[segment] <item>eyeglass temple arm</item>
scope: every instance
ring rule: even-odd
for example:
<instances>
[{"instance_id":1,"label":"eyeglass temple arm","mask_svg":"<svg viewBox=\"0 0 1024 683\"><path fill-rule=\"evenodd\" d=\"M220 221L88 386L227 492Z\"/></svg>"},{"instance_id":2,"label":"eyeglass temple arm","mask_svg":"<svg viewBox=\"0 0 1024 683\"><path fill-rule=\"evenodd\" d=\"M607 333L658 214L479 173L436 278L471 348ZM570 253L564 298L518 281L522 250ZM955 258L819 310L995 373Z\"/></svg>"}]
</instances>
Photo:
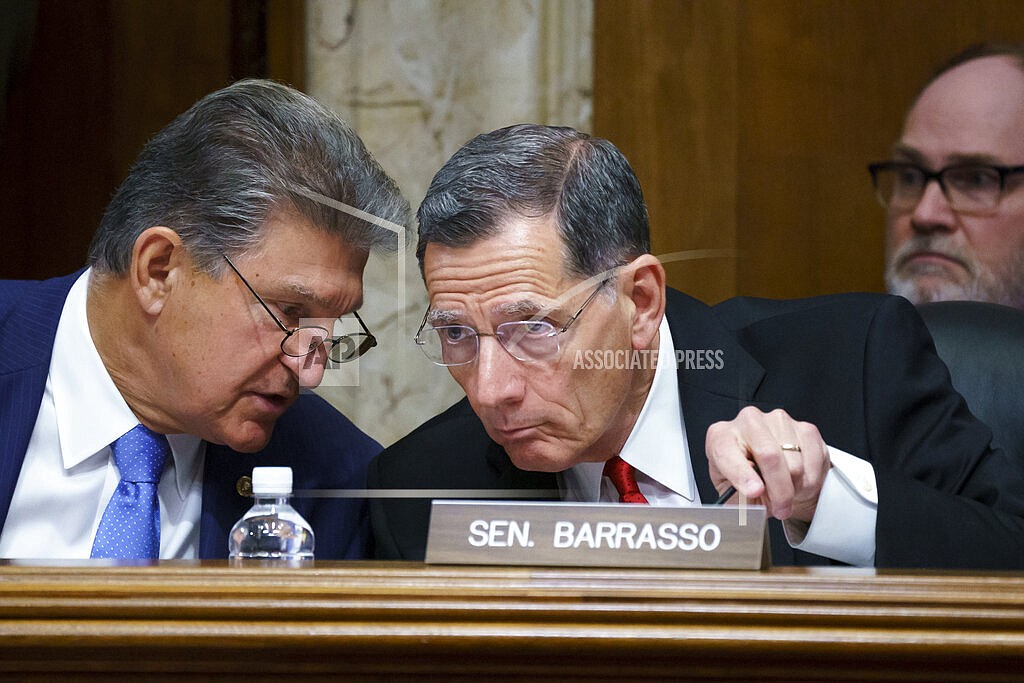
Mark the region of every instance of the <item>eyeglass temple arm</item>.
<instances>
[{"instance_id":1,"label":"eyeglass temple arm","mask_svg":"<svg viewBox=\"0 0 1024 683\"><path fill-rule=\"evenodd\" d=\"M375 337L368 329L364 322L361 318L356 310L352 310L353 315L359 323L363 331L367 336L375 339Z\"/></svg>"},{"instance_id":2,"label":"eyeglass temple arm","mask_svg":"<svg viewBox=\"0 0 1024 683\"><path fill-rule=\"evenodd\" d=\"M244 277L227 256L222 251L221 254L229 266L235 273L246 287L273 319L278 326L287 336L291 336L295 330L289 330L280 320L255 290L251 286Z\"/></svg>"},{"instance_id":3,"label":"eyeglass temple arm","mask_svg":"<svg viewBox=\"0 0 1024 683\"><path fill-rule=\"evenodd\" d=\"M423 329L427 321L429 315L430 309L429 303L428 306L424 313L423 317L420 324L417 329L417 331L413 338L415 342L419 343L419 336Z\"/></svg>"},{"instance_id":4,"label":"eyeglass temple arm","mask_svg":"<svg viewBox=\"0 0 1024 683\"><path fill-rule=\"evenodd\" d=\"M587 306L597 295L604 287L609 282L614 278L607 278L601 282L579 308L560 329L558 333L564 333L576 320Z\"/></svg>"}]
</instances>

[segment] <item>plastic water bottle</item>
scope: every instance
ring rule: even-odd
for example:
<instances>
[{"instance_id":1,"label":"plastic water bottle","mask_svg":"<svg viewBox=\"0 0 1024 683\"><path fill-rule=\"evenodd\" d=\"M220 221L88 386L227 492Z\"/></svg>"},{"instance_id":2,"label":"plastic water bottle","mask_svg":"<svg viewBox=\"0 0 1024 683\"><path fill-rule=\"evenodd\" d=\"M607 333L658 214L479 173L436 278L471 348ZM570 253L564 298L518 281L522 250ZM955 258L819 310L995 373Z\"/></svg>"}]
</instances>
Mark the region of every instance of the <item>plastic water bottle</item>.
<instances>
[{"instance_id":1,"label":"plastic water bottle","mask_svg":"<svg viewBox=\"0 0 1024 683\"><path fill-rule=\"evenodd\" d=\"M308 522L291 506L289 501L292 491L292 471L290 467L255 467L252 474L252 487L255 504L233 527L228 540L230 559L245 559L285 560L291 562L314 559L314 534Z\"/></svg>"}]
</instances>

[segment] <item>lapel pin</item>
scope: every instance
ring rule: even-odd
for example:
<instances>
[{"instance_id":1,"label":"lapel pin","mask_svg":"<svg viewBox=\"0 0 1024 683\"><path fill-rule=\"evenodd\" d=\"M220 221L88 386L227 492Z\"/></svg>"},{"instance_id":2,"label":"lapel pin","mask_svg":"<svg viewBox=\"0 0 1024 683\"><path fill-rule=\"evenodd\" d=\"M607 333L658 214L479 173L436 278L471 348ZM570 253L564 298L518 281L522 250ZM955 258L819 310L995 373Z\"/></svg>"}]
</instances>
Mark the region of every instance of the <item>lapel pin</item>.
<instances>
[{"instance_id":1,"label":"lapel pin","mask_svg":"<svg viewBox=\"0 0 1024 683\"><path fill-rule=\"evenodd\" d=\"M238 478L236 482L236 490L239 496L244 497L252 497L252 481L251 476L245 475Z\"/></svg>"}]
</instances>

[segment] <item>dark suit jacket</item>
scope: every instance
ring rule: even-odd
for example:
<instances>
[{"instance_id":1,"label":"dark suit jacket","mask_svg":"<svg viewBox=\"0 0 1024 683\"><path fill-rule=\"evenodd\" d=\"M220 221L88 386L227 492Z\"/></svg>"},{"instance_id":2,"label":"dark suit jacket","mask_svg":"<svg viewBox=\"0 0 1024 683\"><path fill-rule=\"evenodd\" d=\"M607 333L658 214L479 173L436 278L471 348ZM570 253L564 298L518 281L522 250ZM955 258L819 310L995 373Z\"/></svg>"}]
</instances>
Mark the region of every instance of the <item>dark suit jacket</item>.
<instances>
[{"instance_id":1,"label":"dark suit jacket","mask_svg":"<svg viewBox=\"0 0 1024 683\"><path fill-rule=\"evenodd\" d=\"M295 489L364 489L367 462L381 447L321 398L310 393L304 395L279 419L269 444L259 453L245 454L207 442L204 474L199 549L200 558L227 558L227 533L252 504L252 499L238 495L235 483L255 466L292 466ZM45 387L57 325L67 294L80 273L45 281L0 281L0 525L7 515ZM351 498L302 498L291 501L314 529L317 559L355 559L369 556L372 544L365 501Z\"/></svg>"},{"instance_id":2,"label":"dark suit jacket","mask_svg":"<svg viewBox=\"0 0 1024 683\"><path fill-rule=\"evenodd\" d=\"M871 462L876 472L879 499L876 532L876 566L1024 568L1024 470L1021 463L990 446L991 430L973 418L949 383L949 376L914 308L902 298L879 295L840 295L790 301L739 298L711 307L670 289L666 314L676 349L722 351L721 369L679 368L678 383L693 468L702 502L715 500L704 449L706 429L714 422L733 419L743 406L752 405L766 411L782 407L795 418L815 424L827 443ZM514 467L503 450L489 438L465 399L392 446L370 463L370 488L555 488L554 475L521 471ZM430 501L387 497L370 502L378 557L420 559L424 554ZM775 564L822 564L826 559L791 549L782 536L780 523L772 519L772 551Z\"/></svg>"}]
</instances>

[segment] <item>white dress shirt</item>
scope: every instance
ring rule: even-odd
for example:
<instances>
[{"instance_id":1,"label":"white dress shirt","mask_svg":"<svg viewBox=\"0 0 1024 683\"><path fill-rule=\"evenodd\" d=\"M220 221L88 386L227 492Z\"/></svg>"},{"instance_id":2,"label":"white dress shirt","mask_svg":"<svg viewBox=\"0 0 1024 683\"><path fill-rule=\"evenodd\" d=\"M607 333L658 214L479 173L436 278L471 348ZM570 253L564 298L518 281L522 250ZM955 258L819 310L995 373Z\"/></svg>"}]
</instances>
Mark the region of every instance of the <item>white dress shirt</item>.
<instances>
[{"instance_id":1,"label":"white dress shirt","mask_svg":"<svg viewBox=\"0 0 1024 683\"><path fill-rule=\"evenodd\" d=\"M675 350L667 321L663 318L659 327L660 339L657 367L652 385L638 419L620 453L620 457L635 468L638 486L651 505L684 506L700 504L693 473L680 400L675 361ZM792 547L854 565L869 566L874 562L877 500L873 467L866 461L828 446L832 466L823 485L815 515L810 525L799 522L784 522L787 540ZM579 464L559 474L559 482L564 500L586 502L617 502L618 493L603 472L604 462Z\"/></svg>"},{"instance_id":2,"label":"white dress shirt","mask_svg":"<svg viewBox=\"0 0 1024 683\"><path fill-rule=\"evenodd\" d=\"M59 320L44 394L0 540L0 558L53 559L89 558L98 523L120 479L109 445L139 422L117 389L100 358L90 334L85 312L90 270L82 274L70 290ZM161 526L161 558L197 558L202 491L202 477L205 446L198 437L172 433L168 438L172 453L158 485Z\"/></svg>"}]
</instances>

